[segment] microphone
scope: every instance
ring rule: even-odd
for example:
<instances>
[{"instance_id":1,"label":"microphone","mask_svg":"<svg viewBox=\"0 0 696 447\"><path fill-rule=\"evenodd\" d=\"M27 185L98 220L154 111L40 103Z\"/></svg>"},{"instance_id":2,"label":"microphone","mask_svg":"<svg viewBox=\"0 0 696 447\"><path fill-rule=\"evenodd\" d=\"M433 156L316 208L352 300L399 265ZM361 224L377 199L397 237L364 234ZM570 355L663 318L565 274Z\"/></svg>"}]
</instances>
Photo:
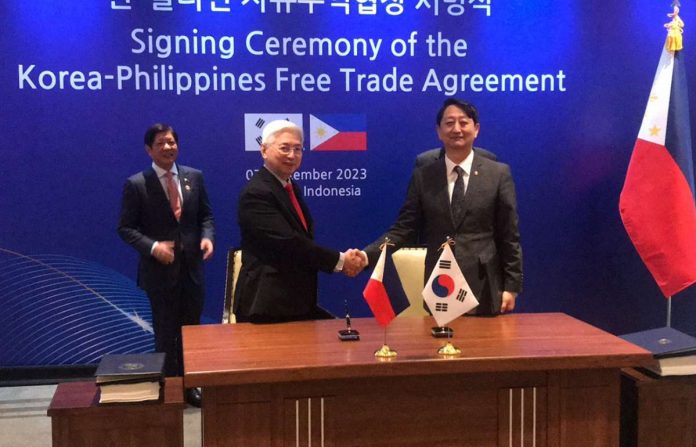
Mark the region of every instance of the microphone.
<instances>
[{"instance_id":1,"label":"microphone","mask_svg":"<svg viewBox=\"0 0 696 447\"><path fill-rule=\"evenodd\" d=\"M351 324L351 318L349 313L348 308L347 300L344 300L345 312L346 329L340 330L338 332L338 336L341 341L356 341L360 339L359 331L352 329Z\"/></svg>"}]
</instances>

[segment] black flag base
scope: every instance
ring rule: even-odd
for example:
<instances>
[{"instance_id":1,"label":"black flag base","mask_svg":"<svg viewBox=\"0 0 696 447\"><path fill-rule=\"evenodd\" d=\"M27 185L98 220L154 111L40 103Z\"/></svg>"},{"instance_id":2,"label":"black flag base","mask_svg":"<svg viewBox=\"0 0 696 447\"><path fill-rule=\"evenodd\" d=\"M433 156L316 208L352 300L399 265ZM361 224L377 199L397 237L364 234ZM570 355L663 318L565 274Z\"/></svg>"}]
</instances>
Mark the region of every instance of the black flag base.
<instances>
[{"instance_id":1,"label":"black flag base","mask_svg":"<svg viewBox=\"0 0 696 447\"><path fill-rule=\"evenodd\" d=\"M338 333L338 338L342 341L356 341L360 340L360 336L359 331L353 329L347 328L349 329L339 330Z\"/></svg>"},{"instance_id":2,"label":"black flag base","mask_svg":"<svg viewBox=\"0 0 696 447\"><path fill-rule=\"evenodd\" d=\"M461 349L458 348L454 346L448 341L445 346L441 347L438 351L439 356L440 355L449 356L455 356L461 354Z\"/></svg>"},{"instance_id":3,"label":"black flag base","mask_svg":"<svg viewBox=\"0 0 696 447\"><path fill-rule=\"evenodd\" d=\"M432 327L431 329L431 333L434 338L450 338L453 336L454 332L452 328L448 327L444 326L446 327Z\"/></svg>"},{"instance_id":4,"label":"black flag base","mask_svg":"<svg viewBox=\"0 0 696 447\"><path fill-rule=\"evenodd\" d=\"M347 300L344 301L346 313L345 317L346 325L346 329L338 331L338 338L342 341L356 341L360 339L359 331L352 329L351 324L351 318L348 311L348 305Z\"/></svg>"}]
</instances>

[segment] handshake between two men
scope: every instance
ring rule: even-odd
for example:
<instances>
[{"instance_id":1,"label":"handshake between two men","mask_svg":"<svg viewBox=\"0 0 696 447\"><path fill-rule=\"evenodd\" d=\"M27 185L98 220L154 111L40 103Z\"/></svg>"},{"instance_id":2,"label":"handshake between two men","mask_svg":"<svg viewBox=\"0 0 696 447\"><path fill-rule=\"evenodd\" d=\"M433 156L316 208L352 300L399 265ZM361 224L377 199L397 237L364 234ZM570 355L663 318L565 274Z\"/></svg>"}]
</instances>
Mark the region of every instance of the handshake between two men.
<instances>
[{"instance_id":1,"label":"handshake between two men","mask_svg":"<svg viewBox=\"0 0 696 447\"><path fill-rule=\"evenodd\" d=\"M344 261L342 271L346 276L351 277L355 277L367 267L368 263L367 255L362 251L358 249L351 249L344 252Z\"/></svg>"},{"instance_id":2,"label":"handshake between two men","mask_svg":"<svg viewBox=\"0 0 696 447\"><path fill-rule=\"evenodd\" d=\"M473 146L480 130L477 110L472 104L453 98L447 98L435 116L436 131L442 147L418 155L407 195L397 220L387 232L397 245L415 243L416 234L432 256L426 259L425 272L432 272L437 260L436 254L447 235L456 240L459 266L464 272L474 272L466 278L473 290L479 291L480 312L490 314L513 311L517 294L522 290L522 260L514 184L509 166L496 160L495 155ZM235 313L238 321L265 323L302 320L329 317L317 304L318 272L342 272L349 277L355 277L368 266L368 255L376 262L378 241L363 249L348 249L344 253L314 242L314 223L300 187L294 182L294 175L300 167L304 153L304 135L301 127L287 120L267 122L262 130L260 150L263 164L240 193L237 209L243 259L235 291ZM202 302L202 262L213 254L213 219L200 171L174 163L178 152L178 137L171 127L155 124L145 135L146 150L153 160L153 167L131 177L125 187L119 235L142 254L143 272L156 274L139 276L139 285L159 292L162 280L168 280L179 266L176 258L183 258L180 279L192 278L198 298L195 303ZM141 222L150 199L163 216ZM183 235L182 246L166 239L152 244L157 235L176 233ZM171 268L149 268L152 259ZM433 187L442 191L434 205ZM464 200L477 203L475 207L464 208ZM147 192L159 184L155 195ZM449 196L450 202L438 199Z\"/></svg>"},{"instance_id":3,"label":"handshake between two men","mask_svg":"<svg viewBox=\"0 0 696 447\"><path fill-rule=\"evenodd\" d=\"M480 129L477 110L472 104L448 97L436 114L436 131L443 148L424 153L413 172L408 192L398 218L387 232L397 246L415 242L415 235L421 236L431 255L425 262L426 272L432 272L437 261L436 254L448 234L457 242L457 262L464 273L471 272L467 281L478 292L480 314L495 314L514 310L516 295L522 290L522 261L514 185L509 166L495 160L493 154L472 147ZM244 259L235 295L237 321L264 322L294 321L328 317L317 304L318 272L341 272L353 278L368 265L368 254L374 258L380 242L371 243L365 250L349 249L342 253L314 242L314 226L309 209L303 199L302 190L293 180L294 173L299 169L304 153L302 128L287 120L276 120L266 124L262 131L260 151L264 164L250 180L239 196L238 217ZM435 205L433 189L440 191ZM465 207L465 200L477 205ZM449 203L439 197L449 197Z\"/></svg>"}]
</instances>

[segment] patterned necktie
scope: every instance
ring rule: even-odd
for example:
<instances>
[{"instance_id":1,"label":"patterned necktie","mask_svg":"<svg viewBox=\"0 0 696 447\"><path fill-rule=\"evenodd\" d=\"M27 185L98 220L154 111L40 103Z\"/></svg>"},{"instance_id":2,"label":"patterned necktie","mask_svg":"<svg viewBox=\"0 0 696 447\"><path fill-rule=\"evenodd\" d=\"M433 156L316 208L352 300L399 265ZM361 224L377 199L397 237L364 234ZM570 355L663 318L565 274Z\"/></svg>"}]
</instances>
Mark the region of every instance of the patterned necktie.
<instances>
[{"instance_id":1,"label":"patterned necktie","mask_svg":"<svg viewBox=\"0 0 696 447\"><path fill-rule=\"evenodd\" d=\"M303 226L306 231L308 228L305 218L299 203L293 189L292 184L288 182L285 185L285 189L287 192L295 210L300 219Z\"/></svg>"},{"instance_id":2,"label":"patterned necktie","mask_svg":"<svg viewBox=\"0 0 696 447\"><path fill-rule=\"evenodd\" d=\"M168 193L170 205L173 212L177 221L181 220L180 219L181 213L181 202L178 190L171 171L165 173L166 180Z\"/></svg>"},{"instance_id":3,"label":"patterned necktie","mask_svg":"<svg viewBox=\"0 0 696 447\"><path fill-rule=\"evenodd\" d=\"M454 222L456 223L460 222L464 212L464 198L465 194L463 177L464 171L460 166L455 166L453 170L457 173L457 178L454 184L451 200L451 211Z\"/></svg>"}]
</instances>

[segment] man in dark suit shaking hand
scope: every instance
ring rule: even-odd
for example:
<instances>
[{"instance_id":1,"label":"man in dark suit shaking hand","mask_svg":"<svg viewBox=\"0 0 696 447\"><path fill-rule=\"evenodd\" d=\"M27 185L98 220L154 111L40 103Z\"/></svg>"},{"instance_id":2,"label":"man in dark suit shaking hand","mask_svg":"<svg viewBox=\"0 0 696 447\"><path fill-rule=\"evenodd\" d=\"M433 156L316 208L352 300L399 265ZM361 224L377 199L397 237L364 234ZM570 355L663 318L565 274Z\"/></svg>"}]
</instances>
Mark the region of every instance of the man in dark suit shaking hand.
<instances>
[{"instance_id":1,"label":"man in dark suit shaking hand","mask_svg":"<svg viewBox=\"0 0 696 447\"><path fill-rule=\"evenodd\" d=\"M317 306L317 277L319 271L330 273L340 271L349 276L355 276L364 266L359 250L355 249L342 252L319 245L313 239L314 223L309 210L303 199L300 187L292 180L293 175L300 166L303 155L303 133L301 128L289 121L277 120L267 123L262 132L261 154L264 164L252 178L240 194L238 209L238 219L241 235L242 265L235 291L235 301L234 312L238 322L271 323L329 318L329 314Z\"/></svg>"},{"instance_id":2,"label":"man in dark suit shaking hand","mask_svg":"<svg viewBox=\"0 0 696 447\"><path fill-rule=\"evenodd\" d=\"M151 304L156 351L166 353L165 375L183 375L181 336L181 326L199 324L204 298L203 262L213 255L214 221L202 174L199 170L177 164L178 150L178 136L172 127L164 124L155 124L146 131L144 140L146 152L152 160L152 166L128 178L124 187L118 232L121 238L139 252L140 258L138 272L138 285L146 291ZM195 404L196 396L187 396L187 400Z\"/></svg>"},{"instance_id":3,"label":"man in dark suit shaking hand","mask_svg":"<svg viewBox=\"0 0 696 447\"><path fill-rule=\"evenodd\" d=\"M444 147L445 156L423 164L413 171L406 199L395 222L386 234L365 249L371 265L377 262L380 244L386 235L398 246L415 243L418 239L427 246L425 278L429 277L440 255L440 248L448 235L454 240L453 252L460 268L480 304L473 312L488 315L512 311L518 294L522 288L522 260L515 190L509 166L482 155L473 146L480 129L478 113L474 105L449 97L436 115L436 132Z\"/></svg>"}]
</instances>

